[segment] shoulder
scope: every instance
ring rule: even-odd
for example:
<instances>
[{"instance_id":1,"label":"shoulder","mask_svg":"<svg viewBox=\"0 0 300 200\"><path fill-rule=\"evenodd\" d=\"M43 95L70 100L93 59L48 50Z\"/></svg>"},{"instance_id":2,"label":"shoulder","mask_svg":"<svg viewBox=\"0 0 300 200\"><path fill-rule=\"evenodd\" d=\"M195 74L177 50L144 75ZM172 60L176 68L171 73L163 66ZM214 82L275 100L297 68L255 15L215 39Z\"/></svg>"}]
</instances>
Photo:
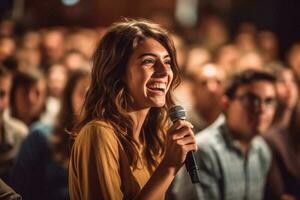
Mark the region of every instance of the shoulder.
<instances>
[{"instance_id":1,"label":"shoulder","mask_svg":"<svg viewBox=\"0 0 300 200\"><path fill-rule=\"evenodd\" d=\"M8 131L15 135L17 135L21 137L25 137L28 133L28 129L26 125L22 122L17 119L14 118L10 116L5 116L4 114L4 125L7 130L8 128Z\"/></svg>"},{"instance_id":2,"label":"shoulder","mask_svg":"<svg viewBox=\"0 0 300 200\"><path fill-rule=\"evenodd\" d=\"M205 130L197 134L196 139L198 147L198 151L196 152L196 156L199 161L201 161L201 160L207 164L212 165L216 165L217 163L219 149L222 147L222 142L220 139L220 133L219 128L214 128L216 129L210 129L210 131L207 131Z\"/></svg>"},{"instance_id":3,"label":"shoulder","mask_svg":"<svg viewBox=\"0 0 300 200\"><path fill-rule=\"evenodd\" d=\"M205 129L201 131L196 134L196 139L197 145L201 148L211 148L216 147L221 144L220 137L220 131L219 127L214 127L216 128L206 129Z\"/></svg>"},{"instance_id":4,"label":"shoulder","mask_svg":"<svg viewBox=\"0 0 300 200\"><path fill-rule=\"evenodd\" d=\"M84 126L82 128L79 132L75 140L74 146L75 148L79 148L84 146L89 147L88 144L93 146L89 146L91 147L97 147L113 146L117 146L118 144L118 139L112 126L108 123L104 121L100 121L94 120L89 122Z\"/></svg>"},{"instance_id":5,"label":"shoulder","mask_svg":"<svg viewBox=\"0 0 300 200\"><path fill-rule=\"evenodd\" d=\"M98 121L94 120L89 122L84 126L83 126L78 135L76 139L77 140L79 140L83 138L99 138L102 140L106 140L107 137L109 139L116 138L113 127L108 123L104 121Z\"/></svg>"},{"instance_id":6,"label":"shoulder","mask_svg":"<svg viewBox=\"0 0 300 200\"><path fill-rule=\"evenodd\" d=\"M53 129L53 127L49 125L44 124L40 122L38 122L34 124L30 127L29 133L25 140L28 141L32 141L28 143L37 142L41 142L48 143L48 140L51 133L52 135Z\"/></svg>"},{"instance_id":7,"label":"shoulder","mask_svg":"<svg viewBox=\"0 0 300 200\"><path fill-rule=\"evenodd\" d=\"M262 155L266 156L270 156L271 154L270 148L269 147L265 140L262 136L256 136L253 140L253 144L254 144L256 149L258 149L261 153Z\"/></svg>"}]
</instances>

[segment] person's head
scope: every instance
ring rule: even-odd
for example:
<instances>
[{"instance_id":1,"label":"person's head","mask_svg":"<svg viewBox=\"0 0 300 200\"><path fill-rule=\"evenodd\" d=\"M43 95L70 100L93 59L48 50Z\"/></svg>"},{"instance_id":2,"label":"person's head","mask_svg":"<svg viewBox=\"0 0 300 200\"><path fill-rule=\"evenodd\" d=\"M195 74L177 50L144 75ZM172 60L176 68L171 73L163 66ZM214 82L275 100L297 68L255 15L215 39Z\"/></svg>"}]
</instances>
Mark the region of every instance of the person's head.
<instances>
[{"instance_id":1,"label":"person's head","mask_svg":"<svg viewBox=\"0 0 300 200\"><path fill-rule=\"evenodd\" d=\"M245 52L251 51L255 51L257 48L255 37L256 36L252 33L248 32L242 32L238 34L235 39L235 44L238 48L240 51Z\"/></svg>"},{"instance_id":2,"label":"person's head","mask_svg":"<svg viewBox=\"0 0 300 200\"><path fill-rule=\"evenodd\" d=\"M258 45L262 53L263 58L266 63L271 62L277 59L278 53L278 42L277 38L275 34L269 31L263 31L258 33Z\"/></svg>"},{"instance_id":3,"label":"person's head","mask_svg":"<svg viewBox=\"0 0 300 200\"><path fill-rule=\"evenodd\" d=\"M57 63L50 66L47 77L48 87L48 95L51 96L58 98L59 98L62 96L64 88L66 84L68 73L68 72L64 65Z\"/></svg>"},{"instance_id":4,"label":"person's head","mask_svg":"<svg viewBox=\"0 0 300 200\"><path fill-rule=\"evenodd\" d=\"M14 38L10 37L8 37L0 36L0 61L2 62L11 57L12 57L16 49L16 44Z\"/></svg>"},{"instance_id":5,"label":"person's head","mask_svg":"<svg viewBox=\"0 0 300 200\"><path fill-rule=\"evenodd\" d=\"M273 68L273 72L277 79L276 83L276 87L278 98L279 103L285 108L283 109L293 110L296 106L298 102L299 96L298 82L296 76L293 71L293 70L289 68L282 65L283 66L278 66Z\"/></svg>"},{"instance_id":6,"label":"person's head","mask_svg":"<svg viewBox=\"0 0 300 200\"><path fill-rule=\"evenodd\" d=\"M53 139L54 144L55 158L61 161L67 161L69 157L70 148L67 148L69 143L69 136L66 132L72 131L76 123L78 123L79 118L79 114L81 111L87 89L89 84L90 78L90 71L80 69L75 70L70 74L65 87L62 94L61 107L56 124L54 134L54 141Z\"/></svg>"},{"instance_id":7,"label":"person's head","mask_svg":"<svg viewBox=\"0 0 300 200\"><path fill-rule=\"evenodd\" d=\"M211 63L208 63L201 67L198 67L194 74L193 81L194 83L193 92L195 99L195 107L197 111L200 115L206 115L212 111L216 110L221 110L221 99L223 95L224 89L224 82L226 77L225 72L223 69Z\"/></svg>"},{"instance_id":8,"label":"person's head","mask_svg":"<svg viewBox=\"0 0 300 200\"><path fill-rule=\"evenodd\" d=\"M300 43L297 43L293 44L287 55L287 59L288 63L295 72L299 80L300 78Z\"/></svg>"},{"instance_id":9,"label":"person's head","mask_svg":"<svg viewBox=\"0 0 300 200\"><path fill-rule=\"evenodd\" d=\"M10 100L10 105L12 116L22 121L29 126L29 125L38 120L44 109L46 96L46 81L43 74L39 71L35 69L25 72L17 72L14 74Z\"/></svg>"},{"instance_id":10,"label":"person's head","mask_svg":"<svg viewBox=\"0 0 300 200\"><path fill-rule=\"evenodd\" d=\"M31 68L37 68L40 66L41 60L41 54L39 49L32 49L34 48L28 49L24 49L18 49L16 53L16 57L18 64L18 70L23 71L29 70Z\"/></svg>"},{"instance_id":11,"label":"person's head","mask_svg":"<svg viewBox=\"0 0 300 200\"><path fill-rule=\"evenodd\" d=\"M63 62L65 67L70 71L77 70L77 69L85 67L87 65L88 61L85 55L79 51L74 49L66 52L63 58Z\"/></svg>"},{"instance_id":12,"label":"person's head","mask_svg":"<svg viewBox=\"0 0 300 200\"><path fill-rule=\"evenodd\" d=\"M236 63L236 72L245 70L250 69L259 70L263 68L264 64L263 60L259 52L255 51L250 51L242 53L241 53L239 58L238 59Z\"/></svg>"},{"instance_id":13,"label":"person's head","mask_svg":"<svg viewBox=\"0 0 300 200\"><path fill-rule=\"evenodd\" d=\"M46 60L51 63L56 62L57 62L61 59L62 59L64 52L64 33L59 29L51 29L46 31L45 31L43 35L42 36L41 46L42 48L42 52L44 56L44 59L48 59Z\"/></svg>"},{"instance_id":14,"label":"person's head","mask_svg":"<svg viewBox=\"0 0 300 200\"><path fill-rule=\"evenodd\" d=\"M0 119L3 114L4 110L9 106L9 100L11 85L11 80L12 78L10 73L4 66L0 65Z\"/></svg>"},{"instance_id":15,"label":"person's head","mask_svg":"<svg viewBox=\"0 0 300 200\"><path fill-rule=\"evenodd\" d=\"M247 70L232 77L225 91L225 96L223 101L227 124L230 130L236 134L239 139L247 141L251 140L255 135L263 133L267 131L273 121L274 116L277 104L277 96L275 86L276 78L271 74L266 72L254 70Z\"/></svg>"},{"instance_id":16,"label":"person's head","mask_svg":"<svg viewBox=\"0 0 300 200\"><path fill-rule=\"evenodd\" d=\"M206 49L198 45L198 46L191 47L187 53L187 57L184 70L184 73L188 75L189 73L193 73L194 70L199 68L203 66L206 63L210 61L211 61L211 56L210 52Z\"/></svg>"},{"instance_id":17,"label":"person's head","mask_svg":"<svg viewBox=\"0 0 300 200\"><path fill-rule=\"evenodd\" d=\"M179 35L177 35L173 33L172 35L171 33L171 37L174 43L175 47L177 51L176 50L177 54L176 56L177 58L177 63L180 68L183 68L183 66L186 60L186 45L185 41L183 37Z\"/></svg>"},{"instance_id":18,"label":"person's head","mask_svg":"<svg viewBox=\"0 0 300 200\"><path fill-rule=\"evenodd\" d=\"M22 47L26 49L38 49L40 47L41 39L41 33L37 31L29 31L25 33L22 39L21 44L22 42Z\"/></svg>"},{"instance_id":19,"label":"person's head","mask_svg":"<svg viewBox=\"0 0 300 200\"><path fill-rule=\"evenodd\" d=\"M225 70L228 75L232 74L234 72L236 65L237 62L240 56L240 52L236 46L232 44L225 44L215 51L214 59L215 59L216 64Z\"/></svg>"},{"instance_id":20,"label":"person's head","mask_svg":"<svg viewBox=\"0 0 300 200\"><path fill-rule=\"evenodd\" d=\"M275 128L280 127L280 128L284 128L289 124L295 123L296 113L298 109L299 93L299 83L297 78L295 74L292 69L284 66L283 64L279 63L274 63L274 64L267 66L277 79L276 84L276 88L278 99L278 106L275 117L273 125ZM287 118L288 115L290 119ZM285 121L288 119L290 121Z\"/></svg>"},{"instance_id":21,"label":"person's head","mask_svg":"<svg viewBox=\"0 0 300 200\"><path fill-rule=\"evenodd\" d=\"M173 104L170 92L176 85L179 79L179 70L176 61L176 53L172 42L169 37L167 32L158 25L150 22L139 20L126 20L126 21L115 24L104 35L97 48L94 57L94 61L91 78L91 82L84 105L84 115L79 127L94 119L104 119L113 125L117 130L118 136L123 144L126 145L128 157L131 163L136 163L138 156L134 143L132 125L132 120L128 115L131 110L146 110L150 109L142 128L142 132L148 133L140 139L146 142L146 148L145 153L147 156L149 164L157 164L153 157L165 152L161 134L165 131L161 129L165 124L167 120L167 111Z\"/></svg>"}]
</instances>

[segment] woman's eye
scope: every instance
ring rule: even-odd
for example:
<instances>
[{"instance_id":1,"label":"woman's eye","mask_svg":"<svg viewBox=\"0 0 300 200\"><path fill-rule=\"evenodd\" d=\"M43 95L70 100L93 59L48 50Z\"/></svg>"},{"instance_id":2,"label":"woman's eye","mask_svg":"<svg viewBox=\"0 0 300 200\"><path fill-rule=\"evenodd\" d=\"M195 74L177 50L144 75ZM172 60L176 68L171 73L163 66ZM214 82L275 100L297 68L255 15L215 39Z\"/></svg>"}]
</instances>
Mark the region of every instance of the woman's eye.
<instances>
[{"instance_id":1,"label":"woman's eye","mask_svg":"<svg viewBox=\"0 0 300 200\"><path fill-rule=\"evenodd\" d=\"M155 62L155 60L151 59L146 59L142 61L142 64L145 65L154 64Z\"/></svg>"},{"instance_id":2,"label":"woman's eye","mask_svg":"<svg viewBox=\"0 0 300 200\"><path fill-rule=\"evenodd\" d=\"M167 60L166 62L165 60L165 64L171 66L172 64L171 60Z\"/></svg>"}]
</instances>

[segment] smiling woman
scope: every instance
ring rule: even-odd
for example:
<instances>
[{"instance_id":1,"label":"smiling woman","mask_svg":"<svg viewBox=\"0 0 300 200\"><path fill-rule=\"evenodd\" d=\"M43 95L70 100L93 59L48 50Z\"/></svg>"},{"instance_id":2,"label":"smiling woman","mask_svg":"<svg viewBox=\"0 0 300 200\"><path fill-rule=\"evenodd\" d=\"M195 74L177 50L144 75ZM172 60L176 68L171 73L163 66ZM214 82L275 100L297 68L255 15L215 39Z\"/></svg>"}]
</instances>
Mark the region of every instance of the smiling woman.
<instances>
[{"instance_id":1,"label":"smiling woman","mask_svg":"<svg viewBox=\"0 0 300 200\"><path fill-rule=\"evenodd\" d=\"M187 152L197 149L190 123L179 121L170 126L167 119L167 111L174 104L170 94L179 81L179 73L177 65L174 46L166 31L156 24L140 20L127 20L113 25L104 36L100 42L95 53L90 86L84 104L82 119L74 133L75 139L71 157L69 172L69 187L71 199L87 199L91 200L100 199L163 199L165 193L178 170L184 162Z\"/></svg>"}]
</instances>

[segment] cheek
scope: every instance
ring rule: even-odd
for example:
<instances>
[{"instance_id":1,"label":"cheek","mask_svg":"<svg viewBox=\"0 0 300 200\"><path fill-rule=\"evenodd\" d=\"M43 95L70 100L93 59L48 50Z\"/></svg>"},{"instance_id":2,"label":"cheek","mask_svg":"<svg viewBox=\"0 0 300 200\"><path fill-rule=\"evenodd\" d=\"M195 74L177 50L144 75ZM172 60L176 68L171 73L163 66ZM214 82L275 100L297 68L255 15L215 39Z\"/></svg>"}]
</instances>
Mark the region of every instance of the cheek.
<instances>
[{"instance_id":1,"label":"cheek","mask_svg":"<svg viewBox=\"0 0 300 200\"><path fill-rule=\"evenodd\" d=\"M282 98L284 96L286 89L283 85L279 84L277 84L276 87L277 93L279 98Z\"/></svg>"},{"instance_id":2,"label":"cheek","mask_svg":"<svg viewBox=\"0 0 300 200\"><path fill-rule=\"evenodd\" d=\"M291 88L292 90L292 94L294 100L295 98L295 100L299 98L299 95L298 88L299 87L295 86Z\"/></svg>"}]
</instances>

